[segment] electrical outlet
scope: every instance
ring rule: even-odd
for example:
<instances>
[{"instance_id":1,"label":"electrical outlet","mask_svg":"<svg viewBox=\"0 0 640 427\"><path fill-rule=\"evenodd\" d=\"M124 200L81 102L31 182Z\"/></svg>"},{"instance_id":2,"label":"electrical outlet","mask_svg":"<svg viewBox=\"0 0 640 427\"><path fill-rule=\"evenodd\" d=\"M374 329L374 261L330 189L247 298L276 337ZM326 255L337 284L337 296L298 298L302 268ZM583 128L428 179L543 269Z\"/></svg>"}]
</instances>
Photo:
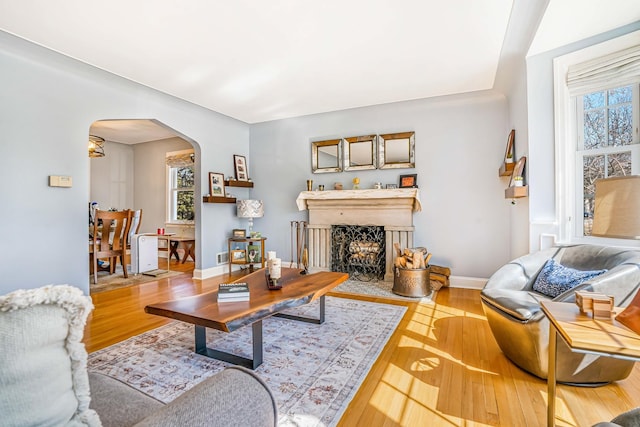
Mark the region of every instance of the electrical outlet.
<instances>
[{"instance_id":1,"label":"electrical outlet","mask_svg":"<svg viewBox=\"0 0 640 427\"><path fill-rule=\"evenodd\" d=\"M218 265L227 264L229 263L229 253L227 252L217 253L217 263Z\"/></svg>"}]
</instances>

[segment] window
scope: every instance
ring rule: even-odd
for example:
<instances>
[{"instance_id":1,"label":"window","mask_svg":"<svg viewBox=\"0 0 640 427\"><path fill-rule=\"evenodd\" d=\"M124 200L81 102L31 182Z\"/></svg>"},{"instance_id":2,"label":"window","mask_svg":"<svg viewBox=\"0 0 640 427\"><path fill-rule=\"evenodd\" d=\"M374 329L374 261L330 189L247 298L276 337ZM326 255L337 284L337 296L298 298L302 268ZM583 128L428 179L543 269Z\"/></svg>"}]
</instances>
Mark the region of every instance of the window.
<instances>
[{"instance_id":1,"label":"window","mask_svg":"<svg viewBox=\"0 0 640 427\"><path fill-rule=\"evenodd\" d=\"M639 246L630 240L610 239L591 236L591 227L593 222L595 181L601 178L640 174L640 139L638 133L640 122L640 47L637 42L639 32L635 32L554 59L554 105L556 144L556 192L558 227L558 242L563 243L590 243L620 246Z\"/></svg>"},{"instance_id":2,"label":"window","mask_svg":"<svg viewBox=\"0 0 640 427\"><path fill-rule=\"evenodd\" d=\"M577 143L576 160L577 182L582 183L582 187L578 193L575 218L579 218L580 209L583 214L582 224L576 221L577 230L575 230L577 236L590 236L594 210L595 180L602 178L638 174L640 170L638 166L640 162L637 135L633 130L637 128L638 106L638 85L634 84L602 90L575 97L576 109L576 127Z\"/></svg>"},{"instance_id":3,"label":"window","mask_svg":"<svg viewBox=\"0 0 640 427\"><path fill-rule=\"evenodd\" d=\"M195 218L195 207L194 203L195 187L195 176L193 162L193 150L187 150L185 151L167 153L167 223L193 223Z\"/></svg>"}]
</instances>

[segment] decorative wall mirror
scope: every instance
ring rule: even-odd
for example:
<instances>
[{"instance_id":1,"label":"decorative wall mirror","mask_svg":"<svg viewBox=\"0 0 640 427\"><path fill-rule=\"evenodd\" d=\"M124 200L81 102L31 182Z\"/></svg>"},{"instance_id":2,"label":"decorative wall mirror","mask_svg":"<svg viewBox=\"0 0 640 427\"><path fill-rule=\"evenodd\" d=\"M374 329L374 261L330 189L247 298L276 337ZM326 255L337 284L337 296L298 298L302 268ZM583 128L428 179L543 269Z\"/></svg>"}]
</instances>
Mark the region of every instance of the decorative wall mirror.
<instances>
[{"instance_id":1,"label":"decorative wall mirror","mask_svg":"<svg viewBox=\"0 0 640 427\"><path fill-rule=\"evenodd\" d=\"M312 142L312 173L317 173L342 172L342 162L341 139L336 139L334 140L329 140Z\"/></svg>"},{"instance_id":2,"label":"decorative wall mirror","mask_svg":"<svg viewBox=\"0 0 640 427\"><path fill-rule=\"evenodd\" d=\"M343 148L344 150L344 170L347 171L359 170L376 169L377 165L376 153L377 139L377 135L368 135L363 136L344 138Z\"/></svg>"},{"instance_id":3,"label":"decorative wall mirror","mask_svg":"<svg viewBox=\"0 0 640 427\"><path fill-rule=\"evenodd\" d=\"M415 132L398 133L379 135L378 148L378 169L403 168L415 168Z\"/></svg>"}]
</instances>

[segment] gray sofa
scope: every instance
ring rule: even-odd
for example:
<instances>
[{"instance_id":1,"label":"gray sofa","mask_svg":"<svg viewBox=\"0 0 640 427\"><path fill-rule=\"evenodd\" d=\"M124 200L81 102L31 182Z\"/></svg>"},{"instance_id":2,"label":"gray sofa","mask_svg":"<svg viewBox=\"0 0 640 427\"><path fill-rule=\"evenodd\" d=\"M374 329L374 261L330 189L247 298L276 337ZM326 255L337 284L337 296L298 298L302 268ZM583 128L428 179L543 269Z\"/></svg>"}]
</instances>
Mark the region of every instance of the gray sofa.
<instances>
[{"instance_id":1,"label":"gray sofa","mask_svg":"<svg viewBox=\"0 0 640 427\"><path fill-rule=\"evenodd\" d=\"M0 297L0 421L3 426L28 426L57 425L78 426L178 426L182 427L211 426L277 426L277 409L275 399L266 384L252 372L242 368L229 368L200 383L166 405L139 391L111 377L87 372L87 355L82 339L86 319L92 308L91 300L77 288L65 285L58 285L29 290L19 290Z\"/></svg>"},{"instance_id":2,"label":"gray sofa","mask_svg":"<svg viewBox=\"0 0 640 427\"><path fill-rule=\"evenodd\" d=\"M481 302L492 332L500 348L511 361L524 370L543 379L547 378L549 323L538 302L543 299L575 303L575 291L579 289L600 292L614 296L615 306L626 306L638 290L640 283L640 258L638 252L594 245L576 245L548 249L515 259L494 273L481 292ZM559 382L580 385L598 385L627 378L635 362L605 357L597 357L571 352L563 340L558 340L557 378ZM604 273L552 298L535 291L533 285L543 266L551 257L564 266L579 270L609 270Z\"/></svg>"}]
</instances>

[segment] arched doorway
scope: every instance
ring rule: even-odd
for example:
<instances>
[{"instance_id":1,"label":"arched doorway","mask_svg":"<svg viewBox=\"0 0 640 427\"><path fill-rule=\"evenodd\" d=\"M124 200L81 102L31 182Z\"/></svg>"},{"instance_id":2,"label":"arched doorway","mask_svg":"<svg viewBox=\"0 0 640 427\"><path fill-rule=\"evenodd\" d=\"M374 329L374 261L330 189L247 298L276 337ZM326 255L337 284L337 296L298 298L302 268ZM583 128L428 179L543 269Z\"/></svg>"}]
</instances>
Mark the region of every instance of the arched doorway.
<instances>
[{"instance_id":1,"label":"arched doorway","mask_svg":"<svg viewBox=\"0 0 640 427\"><path fill-rule=\"evenodd\" d=\"M91 157L89 171L90 190L88 203L90 213L92 206L104 210L118 210L129 209L142 211L139 233L156 233L161 227L168 236L187 238L186 242L175 243L178 260L168 264L166 259L171 251L165 248L169 243L167 238L158 239L159 250L158 271L169 271L155 276L148 274L131 275L125 279L120 266L116 263L117 271L99 274L98 284L93 284L93 279L89 280L91 292L122 286L130 286L158 278L171 277L177 272L192 272L195 267L195 251L193 257L186 253L188 238L195 240L196 212L195 200L196 172L196 145L194 141L156 120L139 119L129 120L100 120L92 123L88 135L102 139L104 155ZM129 265L129 274L134 269Z\"/></svg>"}]
</instances>

